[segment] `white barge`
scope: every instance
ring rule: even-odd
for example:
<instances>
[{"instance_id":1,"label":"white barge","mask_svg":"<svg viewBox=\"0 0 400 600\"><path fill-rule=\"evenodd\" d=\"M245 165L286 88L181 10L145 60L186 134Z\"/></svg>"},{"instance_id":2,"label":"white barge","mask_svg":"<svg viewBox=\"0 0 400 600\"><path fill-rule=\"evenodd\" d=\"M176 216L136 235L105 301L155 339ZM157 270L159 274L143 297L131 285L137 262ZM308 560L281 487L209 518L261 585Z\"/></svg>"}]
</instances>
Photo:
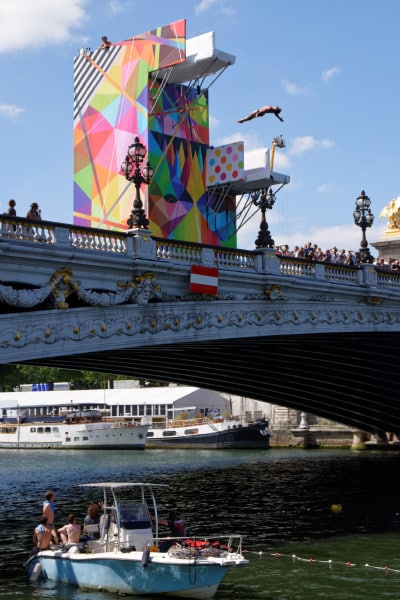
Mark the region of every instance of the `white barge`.
<instances>
[{"instance_id":1,"label":"white barge","mask_svg":"<svg viewBox=\"0 0 400 600\"><path fill-rule=\"evenodd\" d=\"M0 448L34 448L89 449L93 448L110 449L145 449L148 426L144 425L130 425L120 422L105 422L101 420L97 421L81 419L77 422L69 422L65 421L55 422L31 421L27 423L9 422L0 424Z\"/></svg>"}]
</instances>

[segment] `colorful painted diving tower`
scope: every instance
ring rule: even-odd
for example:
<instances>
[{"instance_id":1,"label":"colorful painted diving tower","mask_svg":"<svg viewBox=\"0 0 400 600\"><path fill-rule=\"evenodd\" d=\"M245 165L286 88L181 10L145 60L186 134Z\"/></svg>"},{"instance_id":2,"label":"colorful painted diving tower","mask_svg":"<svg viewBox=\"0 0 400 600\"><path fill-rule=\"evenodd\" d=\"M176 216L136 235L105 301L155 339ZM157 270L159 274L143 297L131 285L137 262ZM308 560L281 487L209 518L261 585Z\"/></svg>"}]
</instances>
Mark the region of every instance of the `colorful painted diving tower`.
<instances>
[{"instance_id":1,"label":"colorful painted diving tower","mask_svg":"<svg viewBox=\"0 0 400 600\"><path fill-rule=\"evenodd\" d=\"M181 20L114 44L108 48L94 50L82 49L74 62L74 224L119 231L128 229L127 220L131 211L134 192L133 187L125 178L121 168L127 149L137 134L148 149L148 157L155 172L150 185L141 190L152 234L156 237L231 247L236 247L237 216L237 196L288 181L288 177L271 174L267 150L260 166L247 168L245 162L244 143L240 141L217 148L210 147L209 122L209 90L212 83L235 61L235 56L216 49L214 31L186 40L186 20Z\"/></svg>"}]
</instances>

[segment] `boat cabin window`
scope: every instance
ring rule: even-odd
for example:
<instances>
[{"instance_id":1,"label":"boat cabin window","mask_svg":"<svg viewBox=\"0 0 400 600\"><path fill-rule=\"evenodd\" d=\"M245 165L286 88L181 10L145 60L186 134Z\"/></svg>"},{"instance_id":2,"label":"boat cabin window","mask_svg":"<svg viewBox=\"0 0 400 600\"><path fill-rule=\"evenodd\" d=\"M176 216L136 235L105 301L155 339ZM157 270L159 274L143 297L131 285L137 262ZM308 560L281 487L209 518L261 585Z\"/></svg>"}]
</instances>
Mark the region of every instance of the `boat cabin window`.
<instances>
[{"instance_id":1,"label":"boat cabin window","mask_svg":"<svg viewBox=\"0 0 400 600\"><path fill-rule=\"evenodd\" d=\"M37 433L43 433L43 427L38 427L37 429Z\"/></svg>"},{"instance_id":2,"label":"boat cabin window","mask_svg":"<svg viewBox=\"0 0 400 600\"><path fill-rule=\"evenodd\" d=\"M199 433L199 430L196 428L192 428L190 429L186 429L184 432L185 435L194 435Z\"/></svg>"},{"instance_id":3,"label":"boat cabin window","mask_svg":"<svg viewBox=\"0 0 400 600\"><path fill-rule=\"evenodd\" d=\"M132 413L132 416L137 416L138 413L137 408L139 408L135 405L132 405L131 409Z\"/></svg>"},{"instance_id":4,"label":"boat cabin window","mask_svg":"<svg viewBox=\"0 0 400 600\"><path fill-rule=\"evenodd\" d=\"M1 429L1 433L16 433L17 429L16 426L6 426Z\"/></svg>"},{"instance_id":5,"label":"boat cabin window","mask_svg":"<svg viewBox=\"0 0 400 600\"><path fill-rule=\"evenodd\" d=\"M154 436L154 432L152 431L148 431L147 433L147 437L152 437Z\"/></svg>"},{"instance_id":6,"label":"boat cabin window","mask_svg":"<svg viewBox=\"0 0 400 600\"><path fill-rule=\"evenodd\" d=\"M144 405L139 405L139 414L140 416L144 416L144 407L145 409Z\"/></svg>"},{"instance_id":7,"label":"boat cabin window","mask_svg":"<svg viewBox=\"0 0 400 600\"><path fill-rule=\"evenodd\" d=\"M151 405L147 405L146 408L146 414L147 416L151 416L152 414L152 407Z\"/></svg>"},{"instance_id":8,"label":"boat cabin window","mask_svg":"<svg viewBox=\"0 0 400 600\"><path fill-rule=\"evenodd\" d=\"M161 434L165 437L169 437L177 435L175 430L166 430Z\"/></svg>"},{"instance_id":9,"label":"boat cabin window","mask_svg":"<svg viewBox=\"0 0 400 600\"><path fill-rule=\"evenodd\" d=\"M159 414L163 416L167 415L166 414L166 406L164 405L160 405L160 409Z\"/></svg>"},{"instance_id":10,"label":"boat cabin window","mask_svg":"<svg viewBox=\"0 0 400 600\"><path fill-rule=\"evenodd\" d=\"M36 427L31 427L30 430L31 434L32 433L36 432Z\"/></svg>"}]
</instances>

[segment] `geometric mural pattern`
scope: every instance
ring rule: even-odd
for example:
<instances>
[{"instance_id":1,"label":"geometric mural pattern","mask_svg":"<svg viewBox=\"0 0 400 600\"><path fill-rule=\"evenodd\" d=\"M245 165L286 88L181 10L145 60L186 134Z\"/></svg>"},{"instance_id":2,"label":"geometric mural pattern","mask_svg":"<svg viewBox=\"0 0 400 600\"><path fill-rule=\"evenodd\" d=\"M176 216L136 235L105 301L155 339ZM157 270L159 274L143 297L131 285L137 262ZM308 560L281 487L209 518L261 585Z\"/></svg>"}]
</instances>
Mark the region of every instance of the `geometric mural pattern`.
<instances>
[{"instance_id":1,"label":"geometric mural pattern","mask_svg":"<svg viewBox=\"0 0 400 600\"><path fill-rule=\"evenodd\" d=\"M79 90L74 125L74 224L111 229L127 229L126 221L129 216L134 195L134 189L120 172L120 166L125 157L128 146L134 141L134 136L138 134L143 144L148 145L148 80L150 71L170 66L186 60L186 21L182 20L114 44L109 48L80 54L75 64L74 75L75 91Z\"/></svg>"},{"instance_id":2,"label":"geometric mural pattern","mask_svg":"<svg viewBox=\"0 0 400 600\"><path fill-rule=\"evenodd\" d=\"M134 186L126 180L120 169L128 147L137 135L148 148L148 157L154 170L154 175L149 186L142 186L141 192L152 233L158 237L220 245L235 246L235 198L226 198L222 203L207 191L205 180L205 162L209 141L208 92L180 84L167 84L159 88L158 80L151 77L151 72L186 61L186 21L181 20L94 52L81 51L74 64L75 106L74 135L74 224L116 230L126 230L135 192Z\"/></svg>"}]
</instances>

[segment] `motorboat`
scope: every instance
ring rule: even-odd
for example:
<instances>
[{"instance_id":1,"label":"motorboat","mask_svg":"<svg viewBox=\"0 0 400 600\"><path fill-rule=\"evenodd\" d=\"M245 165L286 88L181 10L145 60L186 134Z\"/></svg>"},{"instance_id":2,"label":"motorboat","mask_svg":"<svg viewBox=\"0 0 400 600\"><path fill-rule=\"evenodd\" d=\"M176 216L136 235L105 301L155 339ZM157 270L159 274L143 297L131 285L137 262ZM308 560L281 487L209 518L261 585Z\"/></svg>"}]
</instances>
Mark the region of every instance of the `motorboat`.
<instances>
[{"instance_id":1,"label":"motorboat","mask_svg":"<svg viewBox=\"0 0 400 600\"><path fill-rule=\"evenodd\" d=\"M158 537L158 510L154 491L167 486L163 484L106 482L102 483L83 484L83 488L102 488L104 500L103 511L98 528L98 539L89 539L81 543L64 546L55 545L32 556L26 564L28 582L34 584L43 579L75 585L87 589L135 595L162 595L203 600L213 597L223 578L231 568L245 566L248 562L242 555L242 537L238 535L211 537Z\"/></svg>"}]
</instances>

